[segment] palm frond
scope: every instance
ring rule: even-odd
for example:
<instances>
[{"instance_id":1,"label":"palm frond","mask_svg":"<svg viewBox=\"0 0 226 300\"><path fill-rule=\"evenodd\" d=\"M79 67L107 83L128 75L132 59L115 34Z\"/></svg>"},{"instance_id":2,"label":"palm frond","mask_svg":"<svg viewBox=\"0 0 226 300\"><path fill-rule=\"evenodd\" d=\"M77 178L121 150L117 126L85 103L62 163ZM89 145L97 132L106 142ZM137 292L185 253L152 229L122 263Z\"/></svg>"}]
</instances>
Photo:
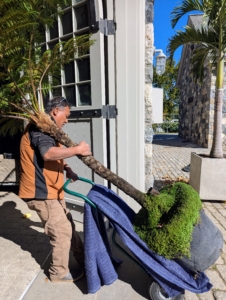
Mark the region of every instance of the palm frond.
<instances>
[{"instance_id":1,"label":"palm frond","mask_svg":"<svg viewBox=\"0 0 226 300\"><path fill-rule=\"evenodd\" d=\"M221 25L225 24L226 3L226 1L224 0L220 0L222 1L206 1L210 3L209 4L208 9L206 9L206 13L208 14L209 20L209 24L210 24L214 27L217 23L218 25L221 24Z\"/></svg>"},{"instance_id":2,"label":"palm frond","mask_svg":"<svg viewBox=\"0 0 226 300\"><path fill-rule=\"evenodd\" d=\"M197 84L198 82L202 83L204 78L204 70L207 57L209 58L209 50L207 46L201 45L202 46L198 46L193 50L191 62L192 66L192 71L193 77Z\"/></svg>"},{"instance_id":3,"label":"palm frond","mask_svg":"<svg viewBox=\"0 0 226 300\"><path fill-rule=\"evenodd\" d=\"M196 10L202 12L204 11L204 7L203 2L205 2L206 1L196 0L183 0L181 5L174 8L172 12L171 13L171 25L173 29L181 18L183 16L187 13L191 12Z\"/></svg>"},{"instance_id":4,"label":"palm frond","mask_svg":"<svg viewBox=\"0 0 226 300\"><path fill-rule=\"evenodd\" d=\"M189 44L189 43L194 44L201 44L208 47L213 49L214 48L217 52L218 50L218 43L219 45L218 36L211 30L207 30L204 26L199 29L194 28L189 26L185 26L185 31L177 31L175 35L170 39L169 38L169 43L167 47L167 52L171 58L172 57L173 57L175 51L182 45Z\"/></svg>"},{"instance_id":5,"label":"palm frond","mask_svg":"<svg viewBox=\"0 0 226 300\"><path fill-rule=\"evenodd\" d=\"M221 22L219 23L225 22L226 5L226 1L224 0L215 1L205 0L183 0L182 4L181 5L174 8L171 14L171 25L174 29L175 26L181 18L183 16L187 13L191 12L198 11L204 14L204 17L207 22L208 26L210 24L213 26L218 23Z\"/></svg>"}]
</instances>

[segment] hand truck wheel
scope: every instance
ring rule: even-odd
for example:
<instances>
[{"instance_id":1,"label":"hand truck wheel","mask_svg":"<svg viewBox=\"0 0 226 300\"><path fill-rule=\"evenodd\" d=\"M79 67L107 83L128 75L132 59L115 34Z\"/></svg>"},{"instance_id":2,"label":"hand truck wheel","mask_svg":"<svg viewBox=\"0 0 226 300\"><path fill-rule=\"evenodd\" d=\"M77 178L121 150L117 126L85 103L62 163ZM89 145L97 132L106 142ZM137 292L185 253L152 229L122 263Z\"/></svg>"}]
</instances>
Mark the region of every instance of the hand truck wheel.
<instances>
[{"instance_id":1,"label":"hand truck wheel","mask_svg":"<svg viewBox=\"0 0 226 300\"><path fill-rule=\"evenodd\" d=\"M171 298L173 297L168 297L168 296L162 287L156 282L152 280L149 283L148 292L149 290L149 295L151 299L152 300L183 300L184 298L184 294L176 295L178 296Z\"/></svg>"}]
</instances>

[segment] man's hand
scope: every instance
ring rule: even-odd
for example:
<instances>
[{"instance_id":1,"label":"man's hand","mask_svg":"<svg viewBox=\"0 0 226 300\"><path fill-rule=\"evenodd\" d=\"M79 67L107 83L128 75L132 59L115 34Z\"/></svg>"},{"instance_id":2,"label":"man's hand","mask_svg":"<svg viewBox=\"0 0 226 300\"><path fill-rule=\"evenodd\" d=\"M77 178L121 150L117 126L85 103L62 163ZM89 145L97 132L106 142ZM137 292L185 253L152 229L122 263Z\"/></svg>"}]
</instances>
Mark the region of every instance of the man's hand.
<instances>
[{"instance_id":1,"label":"man's hand","mask_svg":"<svg viewBox=\"0 0 226 300\"><path fill-rule=\"evenodd\" d=\"M84 141L80 142L77 146L74 146L77 148L77 152L79 152L75 155L87 156L92 155L92 152L90 150L90 146L85 142Z\"/></svg>"},{"instance_id":2,"label":"man's hand","mask_svg":"<svg viewBox=\"0 0 226 300\"><path fill-rule=\"evenodd\" d=\"M67 179L71 179L72 183L73 182L75 181L79 179L78 178L77 174L73 172L71 168L67 165L64 165L64 169L66 172L66 177Z\"/></svg>"}]
</instances>

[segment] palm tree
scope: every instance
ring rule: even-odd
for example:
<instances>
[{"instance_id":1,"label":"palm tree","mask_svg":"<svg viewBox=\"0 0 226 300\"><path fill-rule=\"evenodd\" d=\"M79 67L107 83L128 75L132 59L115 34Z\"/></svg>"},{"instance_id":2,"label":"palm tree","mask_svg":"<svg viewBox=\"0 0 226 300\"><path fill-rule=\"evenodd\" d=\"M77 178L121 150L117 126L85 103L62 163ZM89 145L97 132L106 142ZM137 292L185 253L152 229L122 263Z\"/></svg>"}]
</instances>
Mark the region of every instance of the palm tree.
<instances>
[{"instance_id":1,"label":"palm tree","mask_svg":"<svg viewBox=\"0 0 226 300\"><path fill-rule=\"evenodd\" d=\"M215 100L214 123L214 127L213 142L210 154L210 157L215 158L223 158L222 141L222 113L223 91L224 67L224 60L226 44L226 0L221 0L217 1L213 0L183 0L181 5L174 8L171 14L171 24L173 29L182 16L189 12L200 11L203 15L202 23L199 28L191 26L186 26L184 31L179 31L170 39L167 50L171 58L172 58L176 49L182 45L189 44L193 44L196 46L193 52L191 63L192 63L192 72L195 80L202 83L204 72L204 64L208 61L212 69L216 68Z\"/></svg>"},{"instance_id":2,"label":"palm tree","mask_svg":"<svg viewBox=\"0 0 226 300\"><path fill-rule=\"evenodd\" d=\"M79 55L88 49L94 42L87 35L72 39L65 43L58 43L52 51L48 50L42 53L40 43L41 33L45 27L53 24L53 14L58 14L61 12L56 8L65 6L69 0L39 0L35 1L27 0L17 2L16 18L14 11L15 4L14 0L9 0L0 2L0 14L4 17L0 19L0 28L1 32L0 41L0 115L10 122L8 127L12 126L12 119L33 122L41 131L49 134L68 148L76 145L64 132L55 125L47 114L45 114L43 106L43 95L50 90L54 82L49 83L49 76L53 76L60 68L64 64L69 62L75 55ZM137 189L105 167L92 156L86 157L79 157L83 162L97 174L103 178L108 180L121 190L134 199L142 206L144 205L147 195ZM159 193L152 189L151 194ZM7 127L7 122L3 124Z\"/></svg>"}]
</instances>

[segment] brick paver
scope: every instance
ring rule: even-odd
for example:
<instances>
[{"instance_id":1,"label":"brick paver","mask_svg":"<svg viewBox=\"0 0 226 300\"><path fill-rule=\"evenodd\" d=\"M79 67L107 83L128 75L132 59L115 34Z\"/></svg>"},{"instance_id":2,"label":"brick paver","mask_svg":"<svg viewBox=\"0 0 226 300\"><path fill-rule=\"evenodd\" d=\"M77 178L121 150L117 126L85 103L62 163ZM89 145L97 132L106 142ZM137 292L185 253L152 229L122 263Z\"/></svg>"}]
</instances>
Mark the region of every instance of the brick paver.
<instances>
[{"instance_id":1,"label":"brick paver","mask_svg":"<svg viewBox=\"0 0 226 300\"><path fill-rule=\"evenodd\" d=\"M168 138L161 135L155 135L153 143L153 165L154 187L158 189L165 185L166 183L180 179L187 180L188 182L190 173L182 171L182 168L189 165L191 152L209 154L210 149L202 148L196 145L183 140L174 135L168 135ZM226 300L226 245L225 243L221 255L214 265L212 266L205 272L210 279L210 281L213 285L213 288L207 293L197 295L187 291L185 293L185 300ZM214 201L209 202L203 201L203 208L208 216L221 231L224 237L224 243L226 242L226 203L222 202Z\"/></svg>"}]
</instances>

